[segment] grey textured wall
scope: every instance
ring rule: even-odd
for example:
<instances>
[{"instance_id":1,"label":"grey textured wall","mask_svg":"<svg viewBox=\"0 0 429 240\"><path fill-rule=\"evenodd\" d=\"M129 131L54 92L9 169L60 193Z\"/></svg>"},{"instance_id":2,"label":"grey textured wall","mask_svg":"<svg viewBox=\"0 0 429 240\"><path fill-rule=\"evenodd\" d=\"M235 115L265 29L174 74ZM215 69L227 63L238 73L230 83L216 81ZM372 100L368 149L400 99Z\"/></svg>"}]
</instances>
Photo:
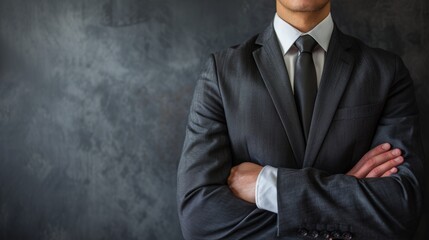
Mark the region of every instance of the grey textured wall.
<instances>
[{"instance_id":1,"label":"grey textured wall","mask_svg":"<svg viewBox=\"0 0 429 240\"><path fill-rule=\"evenodd\" d=\"M0 0L0 239L62 240L81 239L99 240L104 239L181 239L175 203L176 170L181 149L188 110L195 82L202 64L209 53L240 42L260 31L271 21L275 10L274 0L221 0L213 1L183 0L179 1L133 0ZM429 4L427 0L377 0L333 1L333 16L344 31L367 41L370 45L382 47L400 54L409 68L415 80L422 117L422 133L425 147L429 147L429 100L425 97L429 92L429 72L426 66L429 61ZM417 239L429 239L428 222L424 220Z\"/></svg>"}]
</instances>

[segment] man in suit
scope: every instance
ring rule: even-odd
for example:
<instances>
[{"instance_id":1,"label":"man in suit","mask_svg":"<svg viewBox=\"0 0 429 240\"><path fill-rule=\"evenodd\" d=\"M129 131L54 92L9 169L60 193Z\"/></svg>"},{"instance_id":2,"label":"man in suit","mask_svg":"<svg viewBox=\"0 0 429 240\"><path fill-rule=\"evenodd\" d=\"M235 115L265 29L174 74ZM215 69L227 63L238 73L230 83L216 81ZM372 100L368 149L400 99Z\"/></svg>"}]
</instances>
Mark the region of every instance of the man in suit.
<instances>
[{"instance_id":1,"label":"man in suit","mask_svg":"<svg viewBox=\"0 0 429 240\"><path fill-rule=\"evenodd\" d=\"M178 197L179 215L183 233L187 239L411 239L418 223L422 202L421 191L423 158L418 127L418 116L412 82L403 62L396 56L379 49L370 48L358 40L344 34L334 25L330 13L330 0L276 0L277 13L273 22L265 31L242 44L212 55L197 84L191 107L184 146L178 172Z\"/></svg>"}]
</instances>

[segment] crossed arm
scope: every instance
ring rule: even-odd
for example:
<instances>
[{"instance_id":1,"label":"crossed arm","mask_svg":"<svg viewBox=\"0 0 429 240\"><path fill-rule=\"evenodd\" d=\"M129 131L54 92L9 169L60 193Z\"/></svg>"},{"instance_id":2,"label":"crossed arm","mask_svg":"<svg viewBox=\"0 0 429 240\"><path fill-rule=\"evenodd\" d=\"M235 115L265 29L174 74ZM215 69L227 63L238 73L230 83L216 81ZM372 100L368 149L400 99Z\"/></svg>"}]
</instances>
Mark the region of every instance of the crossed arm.
<instances>
[{"instance_id":1,"label":"crossed arm","mask_svg":"<svg viewBox=\"0 0 429 240\"><path fill-rule=\"evenodd\" d=\"M353 176L359 179L366 178L388 177L398 171L397 167L404 161L403 156L401 156L401 150L396 148L391 151L391 145L388 143L384 143L371 150L363 156L360 160L346 175ZM250 203L255 203L255 189L258 175L259 175L263 167L257 164L249 162L244 162L232 168L228 180L228 185L235 196Z\"/></svg>"},{"instance_id":2,"label":"crossed arm","mask_svg":"<svg viewBox=\"0 0 429 240\"><path fill-rule=\"evenodd\" d=\"M254 202L254 184L262 166L245 163L234 167L230 141L222 98L219 88L214 61L209 61L206 69L197 84L191 108L184 146L178 172L178 199L179 217L185 239L266 239L275 236L292 236L300 225L306 222L310 224L325 226L343 223L352 227L354 231L360 234L361 239L406 239L410 237L418 220L421 208L421 198L420 181L423 173L421 161L423 156L420 144L417 112L411 80L403 65L397 62L395 79L385 105L385 109L373 138L373 146L379 146L368 152L347 174L330 174L314 168L298 169L278 168L278 214L256 208ZM380 143L390 143L385 150Z\"/></svg>"}]
</instances>

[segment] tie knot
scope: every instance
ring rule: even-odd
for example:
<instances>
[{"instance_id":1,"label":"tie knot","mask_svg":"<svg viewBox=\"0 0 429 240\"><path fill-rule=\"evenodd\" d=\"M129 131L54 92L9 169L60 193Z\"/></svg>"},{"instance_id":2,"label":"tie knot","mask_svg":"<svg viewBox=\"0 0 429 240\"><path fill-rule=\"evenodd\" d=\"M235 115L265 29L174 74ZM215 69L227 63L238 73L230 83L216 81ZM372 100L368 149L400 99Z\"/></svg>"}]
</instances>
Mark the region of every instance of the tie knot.
<instances>
[{"instance_id":1,"label":"tie knot","mask_svg":"<svg viewBox=\"0 0 429 240\"><path fill-rule=\"evenodd\" d=\"M306 53L304 52L311 53L317 44L317 43L310 35L302 35L296 40L295 45L299 50L302 53Z\"/></svg>"}]
</instances>

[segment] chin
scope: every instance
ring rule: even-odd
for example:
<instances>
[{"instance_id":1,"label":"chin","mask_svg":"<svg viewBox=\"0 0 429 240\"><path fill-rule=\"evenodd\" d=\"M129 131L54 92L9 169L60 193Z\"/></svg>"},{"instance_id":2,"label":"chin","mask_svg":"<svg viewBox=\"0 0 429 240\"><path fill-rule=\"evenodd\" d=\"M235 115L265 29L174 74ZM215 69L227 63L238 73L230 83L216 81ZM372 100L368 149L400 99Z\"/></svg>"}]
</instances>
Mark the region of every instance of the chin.
<instances>
[{"instance_id":1,"label":"chin","mask_svg":"<svg viewBox=\"0 0 429 240\"><path fill-rule=\"evenodd\" d=\"M330 0L279 0L277 1L284 6L292 11L299 12L315 12L320 11L326 7L330 2Z\"/></svg>"}]
</instances>

